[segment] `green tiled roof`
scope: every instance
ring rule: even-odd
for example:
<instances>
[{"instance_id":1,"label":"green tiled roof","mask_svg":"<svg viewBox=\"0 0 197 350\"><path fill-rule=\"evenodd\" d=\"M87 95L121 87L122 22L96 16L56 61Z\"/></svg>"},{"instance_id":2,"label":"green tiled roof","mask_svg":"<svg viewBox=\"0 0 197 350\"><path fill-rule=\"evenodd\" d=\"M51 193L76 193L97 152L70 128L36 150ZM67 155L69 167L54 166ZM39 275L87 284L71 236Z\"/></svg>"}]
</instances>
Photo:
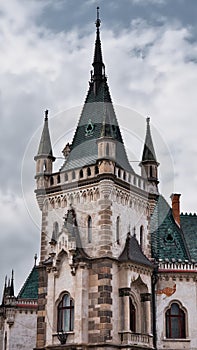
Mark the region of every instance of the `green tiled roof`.
<instances>
[{"instance_id":1,"label":"green tiled roof","mask_svg":"<svg viewBox=\"0 0 197 350\"><path fill-rule=\"evenodd\" d=\"M181 226L184 233L184 236L190 253L191 259L197 261L197 215L195 214L181 214L180 216L181 222Z\"/></svg>"},{"instance_id":2,"label":"green tiled roof","mask_svg":"<svg viewBox=\"0 0 197 350\"><path fill-rule=\"evenodd\" d=\"M18 298L21 299L38 299L38 266L34 266L28 277L18 295Z\"/></svg>"},{"instance_id":3,"label":"green tiled roof","mask_svg":"<svg viewBox=\"0 0 197 350\"><path fill-rule=\"evenodd\" d=\"M107 129L107 136L117 141L116 161L117 165L128 171L133 171L129 163L123 143L121 134L110 96L108 86L106 81L101 81L97 94L94 93L93 88L93 83L90 87L88 93L80 118L73 140L71 147L71 151L68 158L64 164L61 170L69 170L78 167L83 167L88 165L95 164L98 158L98 151L97 140L103 136L103 124L105 121L105 129ZM87 134L87 128L90 123L92 127L92 132Z\"/></svg>"},{"instance_id":4,"label":"green tiled roof","mask_svg":"<svg viewBox=\"0 0 197 350\"><path fill-rule=\"evenodd\" d=\"M159 196L157 204L151 218L150 228L151 227L152 253L152 257L156 259L156 260L161 259L169 259L169 260L173 259L178 260L178 259L185 260L191 260L188 249L184 234L182 230L175 222L173 217L172 210L168 204L162 196Z\"/></svg>"}]
</instances>

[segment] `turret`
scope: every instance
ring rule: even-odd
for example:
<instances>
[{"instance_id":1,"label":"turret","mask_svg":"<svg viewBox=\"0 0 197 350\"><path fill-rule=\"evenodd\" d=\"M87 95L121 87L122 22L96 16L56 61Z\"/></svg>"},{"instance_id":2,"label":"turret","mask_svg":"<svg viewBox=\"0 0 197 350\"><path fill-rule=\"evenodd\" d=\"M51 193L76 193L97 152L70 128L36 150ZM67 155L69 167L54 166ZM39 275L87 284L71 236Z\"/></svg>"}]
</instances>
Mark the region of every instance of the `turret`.
<instances>
[{"instance_id":1,"label":"turret","mask_svg":"<svg viewBox=\"0 0 197 350\"><path fill-rule=\"evenodd\" d=\"M144 146L142 157L142 160L140 164L141 168L141 176L145 178L150 182L156 185L156 188L159 182L158 179L158 168L159 164L156 159L156 155L155 152L151 135L150 126L150 118L146 118L147 125L146 136Z\"/></svg>"},{"instance_id":2,"label":"turret","mask_svg":"<svg viewBox=\"0 0 197 350\"><path fill-rule=\"evenodd\" d=\"M53 157L52 149L49 131L48 124L48 110L46 110L45 113L44 125L38 150L38 152L34 159L35 159L36 163L36 177L42 175L50 175L52 172L52 164L55 160L55 157Z\"/></svg>"}]
</instances>

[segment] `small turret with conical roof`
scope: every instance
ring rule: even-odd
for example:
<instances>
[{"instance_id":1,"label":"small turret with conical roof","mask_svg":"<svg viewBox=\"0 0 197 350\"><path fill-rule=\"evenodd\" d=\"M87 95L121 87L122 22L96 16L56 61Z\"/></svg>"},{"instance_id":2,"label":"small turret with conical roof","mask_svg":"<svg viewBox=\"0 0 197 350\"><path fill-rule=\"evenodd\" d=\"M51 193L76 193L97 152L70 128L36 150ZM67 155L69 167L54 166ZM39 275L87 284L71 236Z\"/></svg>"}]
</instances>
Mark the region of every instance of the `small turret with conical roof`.
<instances>
[{"instance_id":1,"label":"small turret with conical roof","mask_svg":"<svg viewBox=\"0 0 197 350\"><path fill-rule=\"evenodd\" d=\"M157 186L158 182L159 184L158 177L158 171L157 171L159 164L157 161L155 152L152 139L150 127L150 117L146 118L147 125L146 136L144 146L141 163L140 162L141 170L141 176L145 178L152 183L153 183Z\"/></svg>"},{"instance_id":2,"label":"small turret with conical roof","mask_svg":"<svg viewBox=\"0 0 197 350\"><path fill-rule=\"evenodd\" d=\"M35 190L40 210L42 207L44 197L43 196L47 187L49 187L49 180L51 175L53 171L53 162L55 161L55 157L53 155L51 142L48 124L48 110L46 110L45 113L44 125L39 145L37 155L33 158L36 162L36 173L35 178L37 182L37 189Z\"/></svg>"},{"instance_id":3,"label":"small turret with conical roof","mask_svg":"<svg viewBox=\"0 0 197 350\"><path fill-rule=\"evenodd\" d=\"M37 155L34 158L37 163L36 170L36 176L38 176L42 174L49 175L52 173L52 162L56 161L55 160L55 158L53 155L49 131L48 122L48 110L46 110L45 113L44 125L41 137Z\"/></svg>"}]
</instances>

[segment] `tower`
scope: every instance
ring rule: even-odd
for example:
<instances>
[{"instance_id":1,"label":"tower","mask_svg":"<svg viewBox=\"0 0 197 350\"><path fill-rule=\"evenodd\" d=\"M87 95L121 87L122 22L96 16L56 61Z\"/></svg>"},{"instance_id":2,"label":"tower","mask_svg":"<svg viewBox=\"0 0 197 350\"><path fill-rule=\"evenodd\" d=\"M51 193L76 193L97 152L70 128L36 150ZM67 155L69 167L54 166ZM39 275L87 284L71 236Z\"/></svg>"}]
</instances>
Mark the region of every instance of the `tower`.
<instances>
[{"instance_id":1,"label":"tower","mask_svg":"<svg viewBox=\"0 0 197 350\"><path fill-rule=\"evenodd\" d=\"M52 163L54 161L46 117L38 153L35 159L37 163L36 177L37 181L36 197L42 213L41 248L39 271L39 284L37 330L37 349L60 349L62 344L68 349L117 349L123 346L125 348L151 349L153 345L152 332L151 279L153 268L151 260L150 239L148 230L150 214L149 189L152 179L135 173L128 160L109 90L101 48L99 11L97 7L95 53L94 51L93 68L88 91L72 143L64 149L65 160L59 172L53 172ZM147 167L146 158L141 161ZM153 190L157 193L157 186ZM42 170L45 163L46 169Z\"/></svg>"}]
</instances>

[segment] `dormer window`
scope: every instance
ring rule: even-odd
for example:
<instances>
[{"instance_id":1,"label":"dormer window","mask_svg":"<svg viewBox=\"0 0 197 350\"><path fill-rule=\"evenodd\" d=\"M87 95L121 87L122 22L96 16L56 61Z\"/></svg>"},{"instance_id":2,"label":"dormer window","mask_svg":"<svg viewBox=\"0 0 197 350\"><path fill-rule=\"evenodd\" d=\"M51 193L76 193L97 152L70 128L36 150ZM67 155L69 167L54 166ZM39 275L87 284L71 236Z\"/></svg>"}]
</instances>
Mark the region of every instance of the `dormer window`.
<instances>
[{"instance_id":1,"label":"dormer window","mask_svg":"<svg viewBox=\"0 0 197 350\"><path fill-rule=\"evenodd\" d=\"M85 136L89 136L93 135L94 126L90 118L88 121L88 123L85 130Z\"/></svg>"}]
</instances>

